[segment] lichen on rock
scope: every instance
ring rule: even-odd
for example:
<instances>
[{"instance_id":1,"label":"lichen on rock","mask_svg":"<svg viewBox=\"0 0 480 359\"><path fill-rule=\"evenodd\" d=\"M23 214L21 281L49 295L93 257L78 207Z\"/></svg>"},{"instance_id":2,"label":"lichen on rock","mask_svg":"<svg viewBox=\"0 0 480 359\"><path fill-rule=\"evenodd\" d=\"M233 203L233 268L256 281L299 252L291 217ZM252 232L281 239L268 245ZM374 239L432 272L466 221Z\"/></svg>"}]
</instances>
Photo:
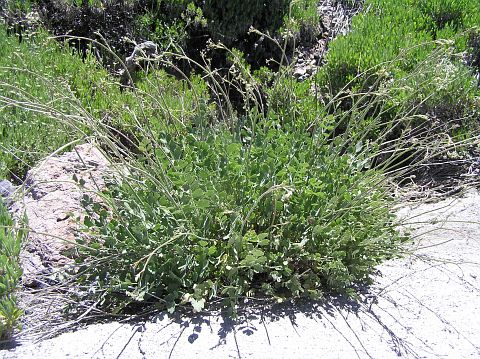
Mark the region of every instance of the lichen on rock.
<instances>
[{"instance_id":1,"label":"lichen on rock","mask_svg":"<svg viewBox=\"0 0 480 359\"><path fill-rule=\"evenodd\" d=\"M109 162L99 149L90 144L84 144L75 147L73 151L65 153L59 156L50 156L28 172L26 180L21 188L23 192L22 198L14 204L12 209L18 219L24 216L28 219L29 235L21 254L22 265L24 270L23 283L28 286L36 286L40 284L39 278L49 274L57 268L67 265L72 262L71 251L74 247L79 225L78 219L83 218L82 198L87 193L97 193L105 187L104 177L109 169Z\"/></svg>"}]
</instances>

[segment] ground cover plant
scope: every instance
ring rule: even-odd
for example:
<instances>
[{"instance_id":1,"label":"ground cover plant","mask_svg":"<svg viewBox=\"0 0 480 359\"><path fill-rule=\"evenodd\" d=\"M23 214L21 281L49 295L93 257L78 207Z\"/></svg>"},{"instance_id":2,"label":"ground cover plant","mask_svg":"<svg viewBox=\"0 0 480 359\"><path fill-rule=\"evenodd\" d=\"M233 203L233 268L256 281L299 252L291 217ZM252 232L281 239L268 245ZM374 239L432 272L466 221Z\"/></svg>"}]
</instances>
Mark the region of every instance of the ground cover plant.
<instances>
[{"instance_id":1,"label":"ground cover plant","mask_svg":"<svg viewBox=\"0 0 480 359\"><path fill-rule=\"evenodd\" d=\"M282 131L272 122L270 128L256 130L249 145L228 131L201 129L207 133L189 132L176 136L165 133L156 138L158 150L146 150L142 155L151 157L146 166L137 160L130 164L131 177L112 182L105 195L108 200L107 208L91 203L91 212L85 223L98 240L92 246L93 250L84 251L79 262L85 264L86 277L97 280L97 291L102 301L116 311L135 301L156 302L159 306L173 310L179 302L191 302L198 311L207 301L227 296L229 306L235 306L239 297L261 295L274 296L281 300L293 296L323 297L323 290L350 290L355 282L366 281L373 268L381 259L389 257L401 240L393 229L393 220L388 210L388 197L382 185L382 175L374 170L362 171L351 155L339 155L320 139L316 140L306 134ZM127 297L114 295L123 292Z\"/></svg>"},{"instance_id":2,"label":"ground cover plant","mask_svg":"<svg viewBox=\"0 0 480 359\"><path fill-rule=\"evenodd\" d=\"M429 134L445 135L460 140L477 132L479 123L478 80L479 70L475 62L478 52L475 40L478 36L479 14L479 3L471 1L387 1L365 1L364 11L352 19L351 31L331 42L326 57L326 65L320 69L315 82L321 88L320 93L328 101L328 93L335 95L342 91L346 94L345 99L334 111L348 108L351 104L349 100L349 91L368 93L377 86L382 86L387 82L397 82L398 91L394 92L388 102L394 105L408 100L418 114L424 116L423 128L430 127ZM390 133L390 138L409 132L412 138L422 137L427 132L419 131L423 127L416 121L406 127L399 126L396 131ZM395 107L383 113L385 124L390 123L395 111ZM464 148L460 156L464 156L470 149ZM365 102L371 101L366 95ZM411 93L416 93L416 97L412 97ZM345 131L345 126L338 131Z\"/></svg>"},{"instance_id":3,"label":"ground cover plant","mask_svg":"<svg viewBox=\"0 0 480 359\"><path fill-rule=\"evenodd\" d=\"M223 303L232 308L243 298L248 296L273 297L280 301L290 297L320 298L325 292L338 291L354 295L354 284L368 282L376 264L395 254L403 239L395 230L395 220L391 215L394 204L390 194L393 179L412 172L417 164L425 160L424 152L428 151L433 159L463 145L478 145L475 138L466 138L453 144L424 124L429 118L418 114L421 104L414 101L425 88L420 86L395 105L386 101L405 87L399 82L387 82L368 93L350 93L353 106L332 116L328 108L337 106L343 99L342 95L326 106L320 106L312 93L308 82L298 83L285 72L274 75L266 104L257 102L254 95L244 94L252 105L248 114L228 118L226 122L212 126L206 121L194 126L188 120L171 132L167 127L151 136L138 157L134 156L125 161L129 175L113 179L103 198L107 204L85 201L89 212L85 225L95 239L91 249L81 252L83 278L92 284L99 302L117 312L141 303L174 310L177 305L191 303L197 311L219 297L227 298ZM417 77L430 71L431 62L449 58L449 52L438 51L410 74ZM435 77L428 76L424 84L430 90L427 99L436 97L443 89L433 87ZM152 132L143 125L135 129L138 134ZM347 123L345 131L336 136L337 128ZM419 135L412 146L411 131ZM457 77L447 79L452 86ZM381 165L375 164L382 155ZM236 74L248 72L237 69ZM268 111L259 111L263 105Z\"/></svg>"},{"instance_id":4,"label":"ground cover plant","mask_svg":"<svg viewBox=\"0 0 480 359\"><path fill-rule=\"evenodd\" d=\"M192 88L181 81L171 81L171 77L164 72L158 72L154 75L147 75L147 79L138 85L138 91L149 92L151 96L147 99L149 106L144 108L130 91L123 91L121 85L102 68L91 54L84 59L73 55L70 50L48 37L46 33L37 34L34 40L18 42L15 37L7 36L5 29L0 27L0 88L2 92L0 99L0 147L2 154L0 161L0 177L20 182L24 180L25 173L35 162L63 146L88 134L89 129L73 119L82 107L92 115L128 134L130 129L139 119L147 119L153 126L167 116L153 96L162 92L161 104L168 103L170 121L177 122L180 109L184 110L180 115L193 117L202 111L207 117L209 109L207 87L199 78L192 77ZM22 108L21 98L27 94L28 101L35 100L35 106ZM192 98L202 97L201 108L193 107ZM131 146L139 145L140 140L131 135ZM67 99L71 94L79 100L74 103ZM63 116L65 121L59 121L58 116Z\"/></svg>"},{"instance_id":5,"label":"ground cover plant","mask_svg":"<svg viewBox=\"0 0 480 359\"><path fill-rule=\"evenodd\" d=\"M76 136L93 136L113 153L127 153L125 164L131 173L116 184L113 179L108 191L102 195L109 205L92 204L92 213L84 222L93 238L92 250L82 252L82 262L96 264L83 269L86 283L99 283L95 291L114 310L119 311L133 302L149 301L157 297L171 309L185 299L199 309L207 301L225 295L233 307L240 296L256 294L273 295L281 299L292 295L320 297L324 287L330 290L350 290L355 281L367 280L376 263L390 254L400 240L393 229L393 220L387 210L388 196L381 183L372 190L371 185L385 182L380 171L363 169L349 153L339 153L327 139L331 134L323 122L313 136L305 129L319 118L303 118L294 112L286 112L287 104L273 108L265 118L254 95L250 96L252 107L245 116L226 110L226 121L212 122L207 95L195 77L180 85L184 90L182 105L170 98L168 92L155 92L163 75L161 71L145 77L135 93L118 91L119 100L112 98L110 102L130 106L131 123L138 144L131 153L110 130L111 124L105 122L97 102L87 102L82 91L69 91L70 82L56 83L64 94L62 107L56 107L50 122L61 113L65 126L90 129L86 132L78 131ZM40 97L21 92L8 105L16 110L34 108L46 102ZM272 92L272 102L281 103L287 92L278 90ZM161 115L142 117L135 110L135 100L145 113ZM283 85L288 80L286 71L277 82ZM130 251L133 245L135 249L131 257L119 254ZM296 86L292 83L290 95L295 96ZM195 89L196 96L189 96L188 88ZM50 79L37 77L40 82L48 83ZM337 236L344 238L333 246ZM101 259L117 257L114 262ZM248 66L239 60L236 66ZM238 68L239 75L248 72ZM174 255L164 260L165 253ZM110 105L102 110L115 108Z\"/></svg>"},{"instance_id":6,"label":"ground cover plant","mask_svg":"<svg viewBox=\"0 0 480 359\"><path fill-rule=\"evenodd\" d=\"M63 78L72 90L78 92L79 96L88 102L88 95L82 91L95 80L95 63L89 70L79 58L73 57L66 51L47 39L45 35L41 35L34 41L24 41L19 44L16 38L7 36L3 26L0 30L0 80L0 147L2 154L0 161L0 176L19 182L23 181L25 173L32 164L72 140L71 131L60 121L51 120L48 109L43 108L31 109L33 111L22 111L15 104L25 91L32 98L36 98L38 102L49 103L49 108L55 108L62 113L70 113L67 103L63 103L64 93L52 84L59 78Z\"/></svg>"},{"instance_id":7,"label":"ground cover plant","mask_svg":"<svg viewBox=\"0 0 480 359\"><path fill-rule=\"evenodd\" d=\"M15 330L18 329L18 321L23 312L23 310L17 306L15 292L19 283L22 274L22 270L19 263L20 248L25 235L24 231L16 229L10 215L2 201L0 201L0 341L9 339Z\"/></svg>"},{"instance_id":8,"label":"ground cover plant","mask_svg":"<svg viewBox=\"0 0 480 359\"><path fill-rule=\"evenodd\" d=\"M437 45L434 40L454 40L458 51L478 52L478 48L472 45L480 24L480 4L474 1L462 0L433 0L411 1L367 0L364 5L366 11L353 18L351 31L347 34L336 39L330 46L330 50L327 56L327 64L320 73L320 77L327 76L334 89L338 90L342 88L359 74L369 70L377 71L379 65L394 61L394 65L389 68L393 76L403 76L414 68L416 64L424 60Z\"/></svg>"},{"instance_id":9,"label":"ground cover plant","mask_svg":"<svg viewBox=\"0 0 480 359\"><path fill-rule=\"evenodd\" d=\"M117 173L107 179L108 188L97 197L85 196L84 236L79 238L77 280L83 286L85 299L116 313L142 307L173 310L180 305L189 304L198 311L221 298L232 311L242 298L251 296L273 298L281 302L290 297L321 298L325 293L342 292L354 296L356 285L369 282L377 264L396 255L404 238L397 233L392 213L394 180L400 180L426 158L452 153L452 149L478 147L477 127L479 98L472 69L463 61L472 47L455 33L472 24L464 10L473 6L471 2L448 8L457 2L423 2L421 7L400 7L393 2L372 2L354 23L354 32L332 43L326 67L315 79L297 83L288 65L274 72L264 67L255 71L240 51L218 44L213 46L228 60L222 73L207 58L203 63L187 57L184 52L166 51L149 63L149 71L139 73L131 87L122 86L112 74L101 68L92 52L86 51L82 59L60 44L47 40L44 33L18 43L3 32L0 77L2 113L7 125L1 125L3 174L21 178L26 168L43 155L82 140L98 144L115 165ZM195 63L195 72L174 77L163 69L177 68L178 59ZM385 35L386 50L380 59L373 51L374 38ZM216 15L186 4L203 27L201 18ZM425 31L403 26L403 21L418 18ZM240 94L242 107L238 109L230 101L229 91ZM394 36L379 30L388 22ZM239 29L229 29L243 33L248 26L238 21ZM413 41L393 45L398 36ZM346 42L360 47L352 54ZM442 13L444 8L457 17L451 19ZM399 46L405 47L405 54L398 56ZM216 9L218 2L206 2ZM311 13L311 5L301 9Z\"/></svg>"},{"instance_id":10,"label":"ground cover plant","mask_svg":"<svg viewBox=\"0 0 480 359\"><path fill-rule=\"evenodd\" d=\"M254 90L243 93L251 105L249 113L241 115L230 112L226 122L212 126L206 121L193 125L187 120L173 131L165 127L150 138L140 157L128 162L130 178L114 179L105 194L106 206L89 202L90 216L85 224L99 238L91 250L83 251L81 263L96 263L83 268L86 279L96 279L95 291L101 302L119 312L138 301L172 309L180 303L191 303L197 310L218 297L227 297L226 303L233 308L241 298L251 296L272 296L280 300L290 297L321 297L324 291L345 291L352 294L355 283L367 282L376 264L395 253L402 240L395 230L389 181L409 173L425 159L425 151L433 158L465 145L478 145L474 131L458 141L449 142L437 127L419 112L424 103L413 101L423 93L427 102L445 90L430 73L432 63L440 65L451 56L447 50L438 49L401 81L389 81L388 77L374 90L350 94L351 108L331 114L330 110L343 101L344 95L340 94L327 105L320 106L308 82L300 83L288 76L288 71L274 74L265 104L257 101ZM421 86L405 91L410 78L426 77ZM248 66L238 58L235 74L248 74ZM454 88L460 76L444 77L445 86ZM404 94L403 102L393 103L389 100L400 92ZM243 80L255 87L255 78ZM136 133L148 132L145 127L138 127ZM346 125L340 135L337 129Z\"/></svg>"}]
</instances>

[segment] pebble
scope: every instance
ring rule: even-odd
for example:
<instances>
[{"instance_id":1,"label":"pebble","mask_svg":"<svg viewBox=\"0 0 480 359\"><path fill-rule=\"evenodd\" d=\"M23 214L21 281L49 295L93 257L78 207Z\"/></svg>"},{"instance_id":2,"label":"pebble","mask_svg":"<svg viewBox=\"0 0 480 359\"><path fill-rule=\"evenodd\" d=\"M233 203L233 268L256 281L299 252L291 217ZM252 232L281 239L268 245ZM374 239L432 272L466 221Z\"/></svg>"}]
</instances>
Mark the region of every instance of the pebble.
<instances>
[{"instance_id":1,"label":"pebble","mask_svg":"<svg viewBox=\"0 0 480 359\"><path fill-rule=\"evenodd\" d=\"M307 72L306 68L302 67L298 67L300 68L296 68L293 74L293 75L295 78L299 78L303 77L306 73Z\"/></svg>"},{"instance_id":2,"label":"pebble","mask_svg":"<svg viewBox=\"0 0 480 359\"><path fill-rule=\"evenodd\" d=\"M0 201L2 201L9 207L12 203L11 196L15 190L15 187L10 181L6 180L2 180L1 182L0 180Z\"/></svg>"},{"instance_id":3,"label":"pebble","mask_svg":"<svg viewBox=\"0 0 480 359\"><path fill-rule=\"evenodd\" d=\"M11 182L7 180L4 180L0 181L0 196L3 197L8 197L12 194L15 189L15 188Z\"/></svg>"}]
</instances>

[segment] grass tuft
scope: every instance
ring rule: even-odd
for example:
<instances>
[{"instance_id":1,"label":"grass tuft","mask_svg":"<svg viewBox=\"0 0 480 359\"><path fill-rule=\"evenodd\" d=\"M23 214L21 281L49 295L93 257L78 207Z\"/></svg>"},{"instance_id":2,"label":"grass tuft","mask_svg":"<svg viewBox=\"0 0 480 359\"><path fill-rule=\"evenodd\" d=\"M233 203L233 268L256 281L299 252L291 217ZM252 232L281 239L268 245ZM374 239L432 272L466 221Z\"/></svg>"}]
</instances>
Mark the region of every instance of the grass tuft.
<instances>
[{"instance_id":1,"label":"grass tuft","mask_svg":"<svg viewBox=\"0 0 480 359\"><path fill-rule=\"evenodd\" d=\"M14 229L14 223L2 201L0 199L0 340L7 340L11 337L15 330L19 328L18 321L24 311L17 306L15 292L22 274L22 270L19 263L20 250L25 233L23 230Z\"/></svg>"}]
</instances>

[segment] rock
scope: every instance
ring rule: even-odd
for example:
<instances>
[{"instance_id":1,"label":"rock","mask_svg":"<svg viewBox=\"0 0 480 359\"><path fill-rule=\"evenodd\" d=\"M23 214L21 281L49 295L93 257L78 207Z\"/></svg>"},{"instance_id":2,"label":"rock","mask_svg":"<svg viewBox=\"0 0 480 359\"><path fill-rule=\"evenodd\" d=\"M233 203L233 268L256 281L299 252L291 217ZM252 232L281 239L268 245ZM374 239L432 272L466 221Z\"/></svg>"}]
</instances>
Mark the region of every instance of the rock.
<instances>
[{"instance_id":1,"label":"rock","mask_svg":"<svg viewBox=\"0 0 480 359\"><path fill-rule=\"evenodd\" d=\"M82 205L82 199L85 193L95 197L95 193L105 188L104 176L109 173L109 162L97 148L89 144L76 146L74 151L65 153L59 156L49 157L28 172L23 188L24 192L22 201L16 202L13 207L16 217L20 218L25 214L28 220L29 233L27 241L21 254L21 259L24 270L23 283L27 285L37 282L39 277L49 269L64 266L72 262L69 251L74 247L78 232L78 223L77 218L83 218L84 213Z\"/></svg>"},{"instance_id":2,"label":"rock","mask_svg":"<svg viewBox=\"0 0 480 359\"><path fill-rule=\"evenodd\" d=\"M297 68L296 68L293 74L294 77L298 79L302 79L306 74L307 71L305 67L299 67Z\"/></svg>"},{"instance_id":3,"label":"rock","mask_svg":"<svg viewBox=\"0 0 480 359\"><path fill-rule=\"evenodd\" d=\"M147 41L140 44L136 45L131 55L127 57L125 61L126 71L124 69L121 74L121 83L124 85L128 85L130 81L130 77L132 77L134 73L140 65L139 63L140 59L147 59L154 58L158 53L158 45L151 41Z\"/></svg>"},{"instance_id":4,"label":"rock","mask_svg":"<svg viewBox=\"0 0 480 359\"><path fill-rule=\"evenodd\" d=\"M149 58L153 57L158 54L158 46L154 43L150 41L147 41L140 44L136 45L131 55L127 57L125 62L128 70L131 72L135 70L136 66L138 66L138 62L139 58Z\"/></svg>"},{"instance_id":5,"label":"rock","mask_svg":"<svg viewBox=\"0 0 480 359\"><path fill-rule=\"evenodd\" d=\"M2 180L1 182L0 180L0 196L5 198L10 197L13 193L15 189L15 187L10 181L6 180Z\"/></svg>"},{"instance_id":6,"label":"rock","mask_svg":"<svg viewBox=\"0 0 480 359\"><path fill-rule=\"evenodd\" d=\"M3 201L7 207L10 207L13 202L12 196L16 188L10 181L6 180L2 180L1 182L0 180L0 201Z\"/></svg>"},{"instance_id":7,"label":"rock","mask_svg":"<svg viewBox=\"0 0 480 359\"><path fill-rule=\"evenodd\" d=\"M297 80L302 81L314 75L317 71L317 66L321 64L328 47L328 43L340 34L344 34L349 30L351 19L362 7L363 1L359 0L355 0L347 2L334 0L321 0L318 5L318 13L321 19L318 30L304 28L300 35L301 39L305 46L299 47L295 56L293 75ZM317 32L321 36L316 36Z\"/></svg>"},{"instance_id":8,"label":"rock","mask_svg":"<svg viewBox=\"0 0 480 359\"><path fill-rule=\"evenodd\" d=\"M35 27L41 24L41 19L40 14L36 11L30 11L25 15L25 19L30 26L30 27L35 26Z\"/></svg>"}]
</instances>

